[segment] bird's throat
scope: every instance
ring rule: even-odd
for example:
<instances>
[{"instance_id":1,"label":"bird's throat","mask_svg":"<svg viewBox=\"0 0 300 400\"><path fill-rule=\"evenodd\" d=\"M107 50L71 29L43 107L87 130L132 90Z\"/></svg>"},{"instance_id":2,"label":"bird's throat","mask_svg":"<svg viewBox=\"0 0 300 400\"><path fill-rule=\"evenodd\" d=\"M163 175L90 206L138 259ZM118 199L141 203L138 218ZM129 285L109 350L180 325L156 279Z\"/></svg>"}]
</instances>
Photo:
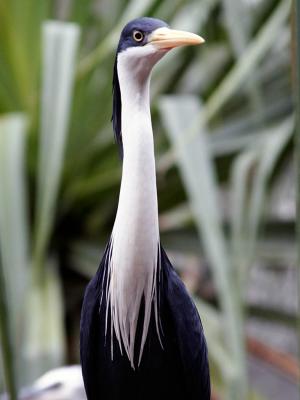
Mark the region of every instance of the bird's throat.
<instances>
[{"instance_id":1,"label":"bird's throat","mask_svg":"<svg viewBox=\"0 0 300 400\"><path fill-rule=\"evenodd\" d=\"M122 128L123 150L124 151L122 177L118 208L114 228L114 238L116 232L122 231L122 246L126 252L126 256L130 257L132 272L136 268L144 270L157 252L157 247L159 239L158 224L158 213L156 179L153 136L150 112L148 86L148 81L137 93L135 97L128 96L128 90L125 91L126 95L122 94L122 82L121 85L122 107ZM133 279L137 280L136 275Z\"/></svg>"},{"instance_id":2,"label":"bird's throat","mask_svg":"<svg viewBox=\"0 0 300 400\"><path fill-rule=\"evenodd\" d=\"M144 303L144 325L139 356L140 361L149 325L151 310L157 311L156 290L159 250L158 208L153 136L150 112L149 95L149 77L142 82L132 81L120 67L119 74L122 104L122 116L123 166L118 208L112 236L111 275L109 293L113 327L121 349L124 347L132 366L134 367L135 335L141 304Z\"/></svg>"}]
</instances>

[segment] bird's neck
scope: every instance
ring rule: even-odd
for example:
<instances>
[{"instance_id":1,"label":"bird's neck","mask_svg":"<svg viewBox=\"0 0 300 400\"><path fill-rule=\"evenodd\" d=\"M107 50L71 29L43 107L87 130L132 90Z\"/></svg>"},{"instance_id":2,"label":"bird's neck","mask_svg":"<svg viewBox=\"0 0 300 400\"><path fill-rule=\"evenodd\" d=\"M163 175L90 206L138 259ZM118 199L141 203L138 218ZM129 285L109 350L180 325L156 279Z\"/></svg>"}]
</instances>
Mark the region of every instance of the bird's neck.
<instances>
[{"instance_id":1,"label":"bird's neck","mask_svg":"<svg viewBox=\"0 0 300 400\"><path fill-rule=\"evenodd\" d=\"M123 345L133 368L134 366L134 348L136 328L141 304L144 304L144 323L139 356L141 357L148 330L153 301L157 316L156 278L158 266L159 244L158 212L154 148L149 99L149 75L140 80L133 79L128 67L122 69L122 63L118 68L122 106L122 135L124 155L121 186L117 213L112 235L111 275L109 292L112 317L112 323L121 349Z\"/></svg>"},{"instance_id":2,"label":"bird's neck","mask_svg":"<svg viewBox=\"0 0 300 400\"><path fill-rule=\"evenodd\" d=\"M119 75L122 109L121 120L123 148L123 164L121 185L117 215L114 229L124 229L124 226L129 225L126 229L130 228L135 237L140 245L149 247L151 239L156 241L156 246L159 239L158 235L158 213L156 179L153 133L151 121L149 91L150 75L148 74L142 79L134 79L131 73L128 72L128 68L119 67ZM141 235L145 229L145 236Z\"/></svg>"}]
</instances>

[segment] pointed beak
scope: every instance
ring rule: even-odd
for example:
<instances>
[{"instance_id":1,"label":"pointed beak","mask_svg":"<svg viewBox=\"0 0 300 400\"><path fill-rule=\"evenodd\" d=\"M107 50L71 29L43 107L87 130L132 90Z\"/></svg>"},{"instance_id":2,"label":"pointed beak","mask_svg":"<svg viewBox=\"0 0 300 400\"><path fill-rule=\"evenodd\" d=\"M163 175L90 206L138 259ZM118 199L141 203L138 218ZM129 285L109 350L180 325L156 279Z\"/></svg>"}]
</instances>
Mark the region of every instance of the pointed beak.
<instances>
[{"instance_id":1,"label":"pointed beak","mask_svg":"<svg viewBox=\"0 0 300 400\"><path fill-rule=\"evenodd\" d=\"M165 27L161 28L158 28L149 35L148 39L148 43L156 46L157 48L166 50L181 46L190 45L198 45L203 43L206 41L202 37L192 33L184 31L170 29Z\"/></svg>"}]
</instances>

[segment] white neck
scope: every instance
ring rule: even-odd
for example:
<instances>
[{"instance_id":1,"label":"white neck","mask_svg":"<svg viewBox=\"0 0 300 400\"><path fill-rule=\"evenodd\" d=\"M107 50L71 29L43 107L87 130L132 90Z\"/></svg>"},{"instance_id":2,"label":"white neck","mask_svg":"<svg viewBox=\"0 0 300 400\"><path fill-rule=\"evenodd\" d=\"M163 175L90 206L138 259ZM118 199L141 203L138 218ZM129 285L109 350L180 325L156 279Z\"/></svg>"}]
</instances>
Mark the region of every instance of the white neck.
<instances>
[{"instance_id":1,"label":"white neck","mask_svg":"<svg viewBox=\"0 0 300 400\"><path fill-rule=\"evenodd\" d=\"M112 235L112 249L110 271L110 286L108 292L112 317L112 325L121 349L123 344L132 366L134 369L134 346L135 336L140 307L143 297L145 301L145 313L139 363L141 358L148 330L152 305L153 303L157 322L156 276L158 267L159 238L157 193L153 136L150 111L149 94L150 70L143 74L135 75L126 56L122 57L122 52L118 60L118 73L121 93L122 107L122 135L124 156L121 186L117 213ZM134 68L145 71L145 65L139 65L135 63Z\"/></svg>"}]
</instances>

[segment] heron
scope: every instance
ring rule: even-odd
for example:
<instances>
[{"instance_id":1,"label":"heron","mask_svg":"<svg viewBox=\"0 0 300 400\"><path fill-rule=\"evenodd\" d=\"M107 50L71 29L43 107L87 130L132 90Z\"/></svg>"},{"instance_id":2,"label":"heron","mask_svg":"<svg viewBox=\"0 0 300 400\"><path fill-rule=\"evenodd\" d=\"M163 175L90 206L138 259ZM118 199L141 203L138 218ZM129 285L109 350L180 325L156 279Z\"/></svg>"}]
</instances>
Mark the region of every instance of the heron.
<instances>
[{"instance_id":1,"label":"heron","mask_svg":"<svg viewBox=\"0 0 300 400\"><path fill-rule=\"evenodd\" d=\"M207 344L199 314L182 281L175 271L160 242L154 144L150 110L150 79L152 68L168 51L179 46L200 44L204 42L203 38L193 33L170 29L166 23L158 19L143 17L129 22L122 30L115 59L113 75L113 102L112 123L116 141L122 158L122 174L118 205L114 225L97 272L86 287L82 308L80 328L80 351L83 379L88 400L108 400L131 399L137 400L158 399L189 399L210 400L210 379Z\"/></svg>"}]
</instances>

